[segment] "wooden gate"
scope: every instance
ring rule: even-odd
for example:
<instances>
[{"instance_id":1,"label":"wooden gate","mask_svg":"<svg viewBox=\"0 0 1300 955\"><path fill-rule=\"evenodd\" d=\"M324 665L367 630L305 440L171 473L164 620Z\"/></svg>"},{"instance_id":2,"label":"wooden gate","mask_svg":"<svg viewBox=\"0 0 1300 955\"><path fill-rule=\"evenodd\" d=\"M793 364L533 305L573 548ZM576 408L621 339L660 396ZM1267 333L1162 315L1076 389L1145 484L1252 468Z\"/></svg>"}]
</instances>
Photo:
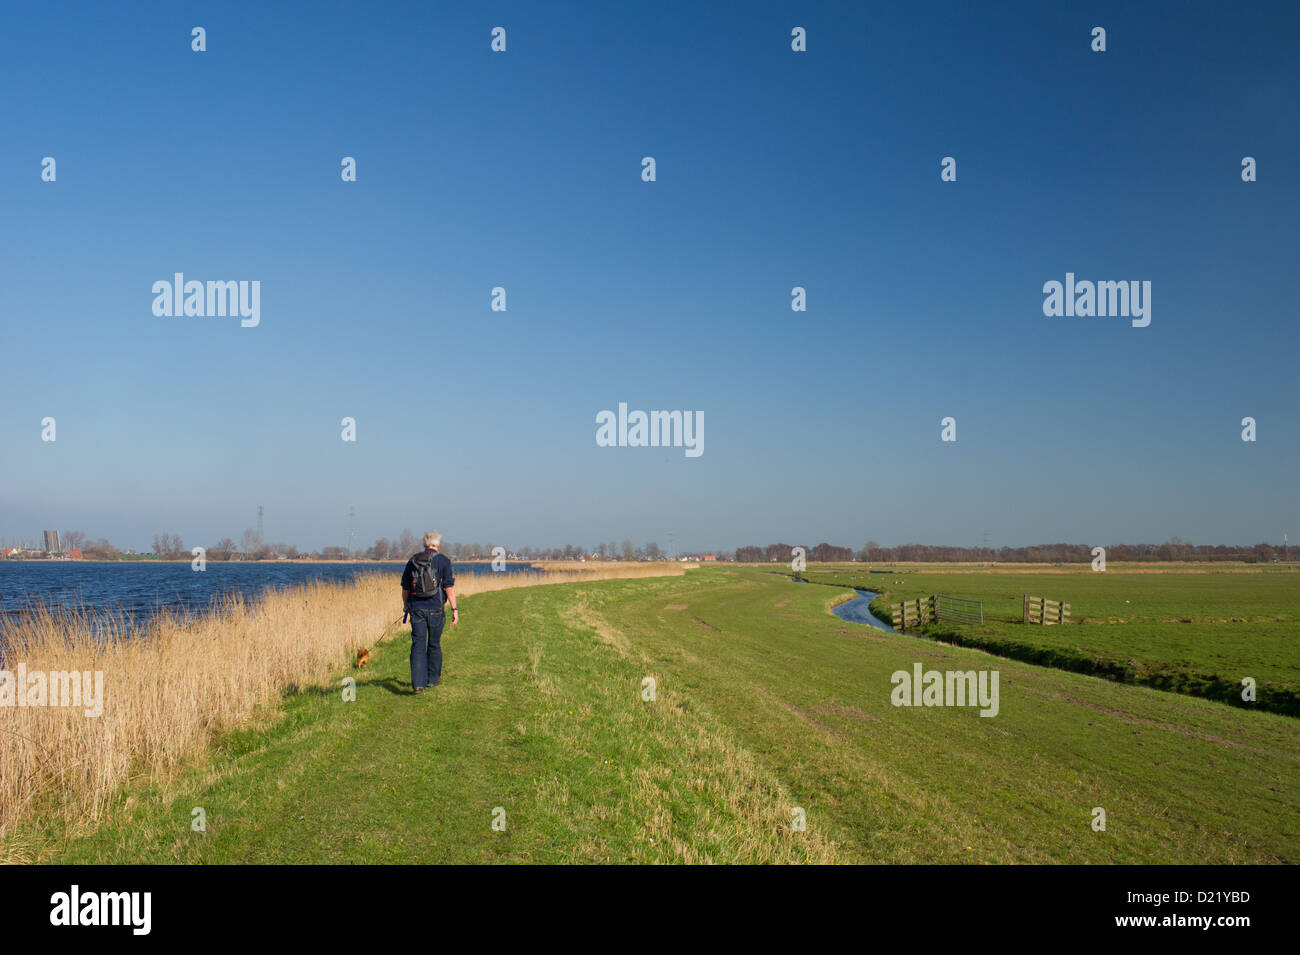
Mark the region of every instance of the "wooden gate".
<instances>
[{"instance_id":1,"label":"wooden gate","mask_svg":"<svg viewBox=\"0 0 1300 955\"><path fill-rule=\"evenodd\" d=\"M1031 595L1023 595L1022 622L1027 624L1044 625L1057 625L1069 623L1070 615L1070 604Z\"/></svg>"},{"instance_id":2,"label":"wooden gate","mask_svg":"<svg viewBox=\"0 0 1300 955\"><path fill-rule=\"evenodd\" d=\"M898 630L904 630L910 627L936 622L935 603L934 596L914 599L891 605L890 609L894 628Z\"/></svg>"}]
</instances>

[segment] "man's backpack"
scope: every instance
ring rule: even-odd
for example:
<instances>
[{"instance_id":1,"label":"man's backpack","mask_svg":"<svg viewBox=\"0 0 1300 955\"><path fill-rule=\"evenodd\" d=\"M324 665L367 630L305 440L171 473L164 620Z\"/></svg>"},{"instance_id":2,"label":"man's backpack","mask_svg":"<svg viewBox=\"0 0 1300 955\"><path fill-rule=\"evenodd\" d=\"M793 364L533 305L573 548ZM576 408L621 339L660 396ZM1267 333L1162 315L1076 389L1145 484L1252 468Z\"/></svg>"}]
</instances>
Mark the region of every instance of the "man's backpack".
<instances>
[{"instance_id":1,"label":"man's backpack","mask_svg":"<svg viewBox=\"0 0 1300 955\"><path fill-rule=\"evenodd\" d=\"M412 580L410 597L413 599L437 598L440 603L443 599L441 583L433 557L425 553L420 553L411 558L414 570Z\"/></svg>"}]
</instances>

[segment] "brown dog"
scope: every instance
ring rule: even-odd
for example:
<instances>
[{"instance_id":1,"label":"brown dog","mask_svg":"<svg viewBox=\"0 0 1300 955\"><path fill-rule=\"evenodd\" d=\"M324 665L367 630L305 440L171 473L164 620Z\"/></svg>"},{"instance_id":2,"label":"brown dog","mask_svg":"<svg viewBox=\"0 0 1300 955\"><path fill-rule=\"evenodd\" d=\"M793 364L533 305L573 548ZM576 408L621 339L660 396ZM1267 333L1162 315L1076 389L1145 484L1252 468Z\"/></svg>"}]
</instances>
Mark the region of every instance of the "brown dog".
<instances>
[{"instance_id":1,"label":"brown dog","mask_svg":"<svg viewBox=\"0 0 1300 955\"><path fill-rule=\"evenodd\" d=\"M370 651L364 647L357 650L356 660L354 666L358 669L368 666L370 659Z\"/></svg>"}]
</instances>

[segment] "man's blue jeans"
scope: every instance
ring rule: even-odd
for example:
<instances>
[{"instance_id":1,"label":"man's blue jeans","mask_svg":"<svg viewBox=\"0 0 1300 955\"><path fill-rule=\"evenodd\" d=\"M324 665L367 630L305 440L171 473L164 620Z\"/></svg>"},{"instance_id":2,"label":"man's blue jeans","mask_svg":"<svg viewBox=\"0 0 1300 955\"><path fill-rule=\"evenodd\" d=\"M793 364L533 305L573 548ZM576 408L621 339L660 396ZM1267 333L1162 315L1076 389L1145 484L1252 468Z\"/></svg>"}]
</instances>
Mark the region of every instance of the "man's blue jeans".
<instances>
[{"instance_id":1,"label":"man's blue jeans","mask_svg":"<svg viewBox=\"0 0 1300 955\"><path fill-rule=\"evenodd\" d=\"M439 682L442 668L442 654L440 641L445 622L444 611L414 609L410 611L412 634L412 644L410 658L412 684L415 689L421 689Z\"/></svg>"}]
</instances>

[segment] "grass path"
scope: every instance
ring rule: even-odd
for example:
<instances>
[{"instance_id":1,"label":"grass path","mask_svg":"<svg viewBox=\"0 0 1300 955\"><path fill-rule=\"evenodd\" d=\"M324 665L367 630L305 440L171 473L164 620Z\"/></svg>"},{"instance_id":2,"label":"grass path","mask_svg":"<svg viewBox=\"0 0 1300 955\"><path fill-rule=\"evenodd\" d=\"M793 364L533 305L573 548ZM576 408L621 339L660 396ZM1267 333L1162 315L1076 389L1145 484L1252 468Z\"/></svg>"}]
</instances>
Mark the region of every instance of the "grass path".
<instances>
[{"instance_id":1,"label":"grass path","mask_svg":"<svg viewBox=\"0 0 1300 955\"><path fill-rule=\"evenodd\" d=\"M607 581L501 591L467 598L461 626L446 633L443 685L411 697L405 630L377 647L350 703L334 685L290 697L267 725L222 737L206 759L164 784L136 787L121 800L109 823L92 833L38 832L47 860L65 862L1299 862L1300 858L1300 721L1060 672L846 624L825 612L835 590L798 584L757 570L709 569L674 578ZM892 708L888 675L917 661L936 669L999 669L1002 712L991 720L956 708ZM1093 806L1107 808L1107 832L1091 831ZM205 808L207 832L191 831L191 808ZM792 831L791 809L806 811L807 831ZM658 682L654 702L641 699L646 675ZM496 807L505 809L506 831L491 828Z\"/></svg>"}]
</instances>

